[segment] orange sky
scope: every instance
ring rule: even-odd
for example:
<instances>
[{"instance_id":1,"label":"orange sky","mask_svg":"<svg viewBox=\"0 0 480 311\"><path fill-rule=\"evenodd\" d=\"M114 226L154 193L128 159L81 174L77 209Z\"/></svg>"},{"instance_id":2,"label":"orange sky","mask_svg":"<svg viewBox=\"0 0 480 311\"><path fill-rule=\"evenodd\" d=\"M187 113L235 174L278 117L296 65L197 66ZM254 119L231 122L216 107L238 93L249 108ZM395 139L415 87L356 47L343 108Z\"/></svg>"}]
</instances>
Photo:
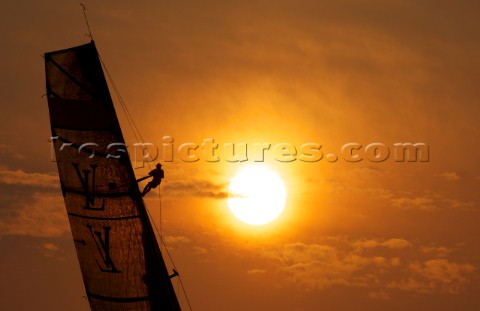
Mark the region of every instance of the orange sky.
<instances>
[{"instance_id":1,"label":"orange sky","mask_svg":"<svg viewBox=\"0 0 480 311\"><path fill-rule=\"evenodd\" d=\"M228 211L225 195L229 181L241 168L253 163L205 162L186 163L178 160L164 165L166 179L162 186L162 230L195 310L221 311L268 310L477 310L480 306L479 193L480 173L478 140L480 115L478 79L480 43L479 5L472 1L298 1L244 1L233 4L222 1L145 1L134 5L129 1L85 2L97 47L146 141L160 145L165 134L174 137L176 147L185 142L201 143L205 138L214 138L216 142L276 143L287 142L297 146L309 142L321 144L323 152L340 154L341 146L353 142L367 145L378 141L392 148L394 143L425 142L430 148L429 162L399 163L391 159L378 163L369 161L329 163L326 159L313 163L298 161L280 163L267 151L266 162L283 179L288 190L287 205L283 214L270 225L253 227L239 223ZM53 1L8 2L2 6L0 39L3 47L0 62L2 102L0 116L0 307L6 310L88 310L84 290L58 182L56 164L50 161L49 129L42 53L88 42L81 8L77 2ZM117 110L127 143L136 142L119 106ZM146 202L158 224L158 193L152 192ZM138 177L148 173L147 169L137 169ZM185 299L179 298L186 311Z\"/></svg>"}]
</instances>

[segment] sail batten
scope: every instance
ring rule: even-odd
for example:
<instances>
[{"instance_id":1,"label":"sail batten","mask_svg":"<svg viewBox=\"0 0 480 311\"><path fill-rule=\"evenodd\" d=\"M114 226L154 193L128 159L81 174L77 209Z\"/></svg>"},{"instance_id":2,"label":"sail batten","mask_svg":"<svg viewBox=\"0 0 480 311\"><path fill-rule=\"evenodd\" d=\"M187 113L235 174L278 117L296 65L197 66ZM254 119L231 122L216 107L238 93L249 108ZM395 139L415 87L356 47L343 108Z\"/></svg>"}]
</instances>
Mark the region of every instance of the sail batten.
<instances>
[{"instance_id":1,"label":"sail batten","mask_svg":"<svg viewBox=\"0 0 480 311\"><path fill-rule=\"evenodd\" d=\"M91 293L87 293L88 297L92 299L96 299L105 301L116 302L120 302L127 303L132 302L147 301L152 299L153 298L148 296L138 297L130 297L126 298L120 297L108 297Z\"/></svg>"},{"instance_id":2,"label":"sail batten","mask_svg":"<svg viewBox=\"0 0 480 311\"><path fill-rule=\"evenodd\" d=\"M180 307L159 248L127 153L113 148L126 145L125 143L93 40L89 44L45 54L46 85L54 147L63 196L90 307L92 311L109 310L152 310L179 311Z\"/></svg>"},{"instance_id":3,"label":"sail batten","mask_svg":"<svg viewBox=\"0 0 480 311\"><path fill-rule=\"evenodd\" d=\"M73 213L68 213L67 212L68 216L81 218L85 219L100 220L128 220L143 217L140 215L136 215L120 217L111 218L105 217L98 217L82 215L77 214Z\"/></svg>"}]
</instances>

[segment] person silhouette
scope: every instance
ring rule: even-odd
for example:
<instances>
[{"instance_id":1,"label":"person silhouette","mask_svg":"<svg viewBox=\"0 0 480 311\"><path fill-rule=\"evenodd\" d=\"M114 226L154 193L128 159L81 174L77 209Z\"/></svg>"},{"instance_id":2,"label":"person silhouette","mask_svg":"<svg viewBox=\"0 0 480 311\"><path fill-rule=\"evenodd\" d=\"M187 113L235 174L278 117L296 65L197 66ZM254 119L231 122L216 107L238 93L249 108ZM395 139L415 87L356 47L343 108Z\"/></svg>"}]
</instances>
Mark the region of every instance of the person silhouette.
<instances>
[{"instance_id":1,"label":"person silhouette","mask_svg":"<svg viewBox=\"0 0 480 311\"><path fill-rule=\"evenodd\" d=\"M155 169L151 170L148 174L149 175L153 177L153 178L145 187L142 193L142 197L146 195L150 190L155 188L160 185L161 182L164 177L164 172L160 163L158 163Z\"/></svg>"}]
</instances>

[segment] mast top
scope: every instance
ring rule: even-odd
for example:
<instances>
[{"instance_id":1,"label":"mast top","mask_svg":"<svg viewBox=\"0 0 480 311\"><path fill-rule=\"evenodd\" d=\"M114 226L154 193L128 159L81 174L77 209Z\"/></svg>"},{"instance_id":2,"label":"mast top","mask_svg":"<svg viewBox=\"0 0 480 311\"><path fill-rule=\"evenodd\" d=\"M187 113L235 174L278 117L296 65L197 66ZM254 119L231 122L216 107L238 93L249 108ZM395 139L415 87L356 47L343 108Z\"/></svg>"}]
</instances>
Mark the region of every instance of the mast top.
<instances>
[{"instance_id":1,"label":"mast top","mask_svg":"<svg viewBox=\"0 0 480 311\"><path fill-rule=\"evenodd\" d=\"M93 42L93 37L88 20L86 12L86 6L82 3L79 4L81 5L83 9L83 13L87 27L88 31L88 35L87 33L86 36L90 37Z\"/></svg>"}]
</instances>

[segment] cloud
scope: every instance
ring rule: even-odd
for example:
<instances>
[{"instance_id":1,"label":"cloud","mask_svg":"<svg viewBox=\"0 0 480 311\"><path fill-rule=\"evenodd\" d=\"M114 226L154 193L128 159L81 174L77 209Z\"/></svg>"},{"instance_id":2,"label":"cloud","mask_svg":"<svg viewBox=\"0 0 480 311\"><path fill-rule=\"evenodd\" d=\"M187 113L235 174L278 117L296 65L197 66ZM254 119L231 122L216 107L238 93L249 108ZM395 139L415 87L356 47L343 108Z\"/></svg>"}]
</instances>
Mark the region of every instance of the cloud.
<instances>
[{"instance_id":1,"label":"cloud","mask_svg":"<svg viewBox=\"0 0 480 311\"><path fill-rule=\"evenodd\" d=\"M452 208L457 209L470 210L475 207L475 203L471 201L463 201L459 199L455 198L448 197L442 194L436 194L426 193L424 194L415 196L415 195L392 198L391 197L390 201L393 207L405 209L414 209L428 211L433 211L437 210L441 208Z\"/></svg>"},{"instance_id":2,"label":"cloud","mask_svg":"<svg viewBox=\"0 0 480 311\"><path fill-rule=\"evenodd\" d=\"M55 189L59 188L59 180L58 176L54 175L37 173L27 173L21 170L17 170L13 171L8 169L4 167L0 167L0 185L6 185L27 186L44 189L46 188Z\"/></svg>"},{"instance_id":3,"label":"cloud","mask_svg":"<svg viewBox=\"0 0 480 311\"><path fill-rule=\"evenodd\" d=\"M401 262L400 258L398 257L392 257L394 258L390 258L390 262L391 266L396 267L400 266Z\"/></svg>"},{"instance_id":4,"label":"cloud","mask_svg":"<svg viewBox=\"0 0 480 311\"><path fill-rule=\"evenodd\" d=\"M0 235L25 235L47 237L59 236L70 231L62 197L60 193L59 186L58 177L49 174L29 173L19 170L14 171L1 167L0 170L0 195L2 198L2 208L0 211Z\"/></svg>"},{"instance_id":5,"label":"cloud","mask_svg":"<svg viewBox=\"0 0 480 311\"><path fill-rule=\"evenodd\" d=\"M171 245L186 244L191 242L191 241L188 237L184 236L165 236L164 238L167 244Z\"/></svg>"},{"instance_id":6,"label":"cloud","mask_svg":"<svg viewBox=\"0 0 480 311\"><path fill-rule=\"evenodd\" d=\"M366 191L365 192L375 198L386 199L388 199L392 197L393 196L393 192L391 190L380 188L369 188L364 190Z\"/></svg>"},{"instance_id":7,"label":"cloud","mask_svg":"<svg viewBox=\"0 0 480 311\"><path fill-rule=\"evenodd\" d=\"M409 247L413 245L408 241L404 239L394 238L381 243L381 246L387 247L391 249L399 249Z\"/></svg>"},{"instance_id":8,"label":"cloud","mask_svg":"<svg viewBox=\"0 0 480 311\"><path fill-rule=\"evenodd\" d=\"M365 249L374 248L378 247L380 242L376 239L371 239L367 240L361 240L354 242L354 246L360 249Z\"/></svg>"},{"instance_id":9,"label":"cloud","mask_svg":"<svg viewBox=\"0 0 480 311\"><path fill-rule=\"evenodd\" d=\"M194 247L193 248L193 252L198 255L203 255L208 253L208 250L205 248L196 246Z\"/></svg>"},{"instance_id":10,"label":"cloud","mask_svg":"<svg viewBox=\"0 0 480 311\"><path fill-rule=\"evenodd\" d=\"M443 252L443 256L448 256L447 248L442 246L431 250L424 246L416 246L407 240L396 238L376 238L364 240L358 240L342 237L337 239L327 240L322 244L289 243L265 253L265 256L271 260L271 265L284 280L297 286L307 291L321 291L333 286L362 287L369 289L368 298L384 300L388 299L394 294L392 290L410 291L420 293L440 293L455 294L463 290L468 283L474 278L475 266L469 263L455 262L447 258L430 258L438 252Z\"/></svg>"},{"instance_id":11,"label":"cloud","mask_svg":"<svg viewBox=\"0 0 480 311\"><path fill-rule=\"evenodd\" d=\"M46 250L51 251L58 251L59 249L60 248L56 245L52 243L44 243L46 244L42 244L41 247Z\"/></svg>"},{"instance_id":12,"label":"cloud","mask_svg":"<svg viewBox=\"0 0 480 311\"><path fill-rule=\"evenodd\" d=\"M15 162L19 160L21 160L25 158L21 153L17 152L13 146L4 144L0 144L0 157L4 163L9 162Z\"/></svg>"},{"instance_id":13,"label":"cloud","mask_svg":"<svg viewBox=\"0 0 480 311\"><path fill-rule=\"evenodd\" d=\"M475 207L475 203L471 201L462 201L458 199L450 198L445 198L444 201L445 204L452 208L456 209L471 210Z\"/></svg>"},{"instance_id":14,"label":"cloud","mask_svg":"<svg viewBox=\"0 0 480 311\"><path fill-rule=\"evenodd\" d=\"M378 282L378 276L371 273L370 271L378 271L379 266L388 267L392 266L392 261L388 258L380 256L366 256L359 254L352 248L346 250L323 244L315 244L294 243L284 245L282 250L277 254L276 259L280 264L279 270L287 276L287 280L303 287L307 290L322 290L336 285L347 286L356 286L365 287L370 284Z\"/></svg>"},{"instance_id":15,"label":"cloud","mask_svg":"<svg viewBox=\"0 0 480 311\"><path fill-rule=\"evenodd\" d=\"M413 245L408 241L404 239L398 238L390 238L392 239L384 240L377 239L359 240L354 242L353 244L356 248L361 249L368 249L380 247L384 247L392 249L399 249L409 247Z\"/></svg>"},{"instance_id":16,"label":"cloud","mask_svg":"<svg viewBox=\"0 0 480 311\"><path fill-rule=\"evenodd\" d=\"M205 197L219 199L228 198L228 193L225 189L225 185L215 184L206 180L200 181L190 181L186 182L180 181L173 181L165 184L164 189L168 195L177 196L190 196Z\"/></svg>"},{"instance_id":17,"label":"cloud","mask_svg":"<svg viewBox=\"0 0 480 311\"><path fill-rule=\"evenodd\" d=\"M247 271L247 274L252 275L256 275L265 274L267 271L263 269L251 269Z\"/></svg>"},{"instance_id":18,"label":"cloud","mask_svg":"<svg viewBox=\"0 0 480 311\"><path fill-rule=\"evenodd\" d=\"M445 172L445 173L434 175L448 181L459 181L461 179L459 175L455 172Z\"/></svg>"},{"instance_id":19,"label":"cloud","mask_svg":"<svg viewBox=\"0 0 480 311\"><path fill-rule=\"evenodd\" d=\"M60 195L56 196L45 195L38 193L28 194L31 198L32 202L24 205L14 206L15 210L10 210L6 216L4 211L0 220L0 235L18 235L25 236L25 235L41 237L56 237L62 235L70 230L66 213L64 206L63 199Z\"/></svg>"},{"instance_id":20,"label":"cloud","mask_svg":"<svg viewBox=\"0 0 480 311\"><path fill-rule=\"evenodd\" d=\"M475 273L477 269L471 264L462 264L450 262L448 259L434 259L423 262L419 262L417 261L410 264L409 269L412 273L410 277L400 281L394 281L387 287L396 288L406 291L412 291L424 293L429 293L438 292L450 294L458 294L470 281L469 279L473 273Z\"/></svg>"},{"instance_id":21,"label":"cloud","mask_svg":"<svg viewBox=\"0 0 480 311\"><path fill-rule=\"evenodd\" d=\"M434 199L427 197L400 197L402 198L397 198L391 199L391 202L394 207L406 209L412 209L429 210L429 211L437 209L437 207L434 203Z\"/></svg>"},{"instance_id":22,"label":"cloud","mask_svg":"<svg viewBox=\"0 0 480 311\"><path fill-rule=\"evenodd\" d=\"M434 256L437 257L445 257L449 255L453 250L449 248L441 246L441 247L430 246L426 246L421 248L421 251L425 253L425 254L429 254Z\"/></svg>"},{"instance_id":23,"label":"cloud","mask_svg":"<svg viewBox=\"0 0 480 311\"><path fill-rule=\"evenodd\" d=\"M39 246L42 252L42 255L49 258L54 258L60 261L64 261L67 259L66 258L63 251L60 247L53 243L48 242L50 243L45 243Z\"/></svg>"}]
</instances>

